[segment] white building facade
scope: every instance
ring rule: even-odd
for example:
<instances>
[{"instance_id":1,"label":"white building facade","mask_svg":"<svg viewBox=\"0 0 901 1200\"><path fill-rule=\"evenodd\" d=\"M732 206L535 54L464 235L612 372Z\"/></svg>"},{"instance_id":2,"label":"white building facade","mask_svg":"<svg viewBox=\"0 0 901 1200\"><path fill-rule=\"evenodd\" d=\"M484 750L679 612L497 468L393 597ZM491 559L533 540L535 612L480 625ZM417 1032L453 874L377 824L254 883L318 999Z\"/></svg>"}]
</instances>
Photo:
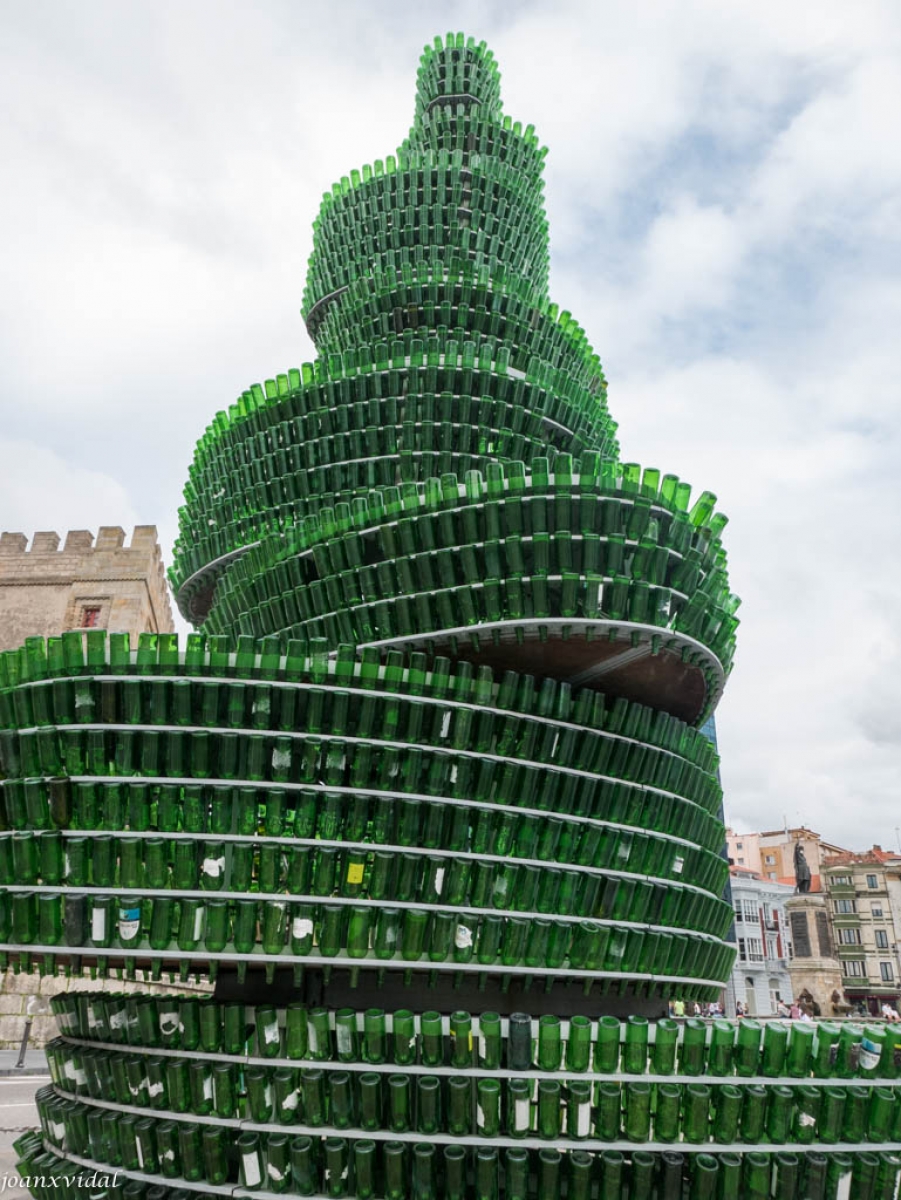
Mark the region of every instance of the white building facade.
<instances>
[{"instance_id":1,"label":"white building facade","mask_svg":"<svg viewBox=\"0 0 901 1200\"><path fill-rule=\"evenodd\" d=\"M793 998L789 969L792 953L785 903L794 893L793 887L757 877L750 873L732 869L731 881L738 951L732 975L730 991L735 1003L742 1003L750 1016L766 1016L776 1013L780 1001L790 1004Z\"/></svg>"}]
</instances>

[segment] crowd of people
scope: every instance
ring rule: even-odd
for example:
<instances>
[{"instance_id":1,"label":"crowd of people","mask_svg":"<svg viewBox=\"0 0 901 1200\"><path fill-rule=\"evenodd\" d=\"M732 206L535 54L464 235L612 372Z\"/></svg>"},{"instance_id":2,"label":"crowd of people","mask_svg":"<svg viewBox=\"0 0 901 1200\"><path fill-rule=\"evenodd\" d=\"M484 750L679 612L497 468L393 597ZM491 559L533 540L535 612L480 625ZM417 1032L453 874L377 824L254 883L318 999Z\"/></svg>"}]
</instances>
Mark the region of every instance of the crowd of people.
<instances>
[{"instance_id":1,"label":"crowd of people","mask_svg":"<svg viewBox=\"0 0 901 1200\"><path fill-rule=\"evenodd\" d=\"M777 1000L776 1016L782 1019L809 1021L821 1016L821 1007L805 989L796 1000L788 1002ZM681 998L669 1001L669 1016L675 1018L695 1017L706 1018L717 1018L726 1015L722 1004L718 1001L703 1004L696 1001L685 1002ZM889 1022L901 1022L901 1014L887 1001L881 1008L881 1018ZM749 1015L748 1006L740 1000L735 1005L735 1018L741 1019ZM857 1015L862 1017L873 1016L862 1003L858 1008Z\"/></svg>"}]
</instances>

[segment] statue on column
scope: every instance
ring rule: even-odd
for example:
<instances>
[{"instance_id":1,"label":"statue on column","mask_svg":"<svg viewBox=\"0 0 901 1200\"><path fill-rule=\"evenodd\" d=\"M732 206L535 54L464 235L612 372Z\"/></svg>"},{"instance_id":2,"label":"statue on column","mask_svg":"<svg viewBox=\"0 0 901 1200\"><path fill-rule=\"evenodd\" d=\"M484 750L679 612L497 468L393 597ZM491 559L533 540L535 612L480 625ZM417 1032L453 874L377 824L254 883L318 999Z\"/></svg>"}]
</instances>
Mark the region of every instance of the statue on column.
<instances>
[{"instance_id":1,"label":"statue on column","mask_svg":"<svg viewBox=\"0 0 901 1200\"><path fill-rule=\"evenodd\" d=\"M805 894L809 893L811 884L811 872L806 860L805 852L801 843L797 842L794 849L794 870L796 882L796 893Z\"/></svg>"}]
</instances>

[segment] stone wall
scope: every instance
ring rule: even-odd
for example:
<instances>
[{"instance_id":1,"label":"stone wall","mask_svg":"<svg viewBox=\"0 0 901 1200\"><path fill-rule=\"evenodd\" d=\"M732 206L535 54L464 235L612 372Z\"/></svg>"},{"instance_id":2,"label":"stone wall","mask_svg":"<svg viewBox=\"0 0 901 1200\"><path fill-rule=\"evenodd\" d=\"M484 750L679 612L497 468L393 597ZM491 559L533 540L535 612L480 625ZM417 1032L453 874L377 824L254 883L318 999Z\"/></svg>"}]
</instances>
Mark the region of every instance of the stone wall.
<instances>
[{"instance_id":1,"label":"stone wall","mask_svg":"<svg viewBox=\"0 0 901 1200\"><path fill-rule=\"evenodd\" d=\"M57 636L63 631L84 626L85 609L97 609L94 626L117 632L128 632L134 646L141 631L170 632L174 630L172 608L155 526L136 526L128 546L121 527L100 527L96 540L90 531L69 531L60 549L61 537L55 532L36 532L30 547L24 533L0 533L0 650L16 648L29 636Z\"/></svg>"},{"instance_id":2,"label":"stone wall","mask_svg":"<svg viewBox=\"0 0 901 1200\"><path fill-rule=\"evenodd\" d=\"M144 994L211 994L213 985L207 983L195 985L185 984L172 985L157 983L125 982L115 979L92 979L88 973L79 977L41 976L37 973L19 974L9 971L0 975L0 1049L19 1048L24 1029L26 1016L30 1013L33 1017L30 1043L41 1047L58 1034L55 1018L51 1014L50 1003L53 996L66 992L86 991L107 992L140 992Z\"/></svg>"}]
</instances>

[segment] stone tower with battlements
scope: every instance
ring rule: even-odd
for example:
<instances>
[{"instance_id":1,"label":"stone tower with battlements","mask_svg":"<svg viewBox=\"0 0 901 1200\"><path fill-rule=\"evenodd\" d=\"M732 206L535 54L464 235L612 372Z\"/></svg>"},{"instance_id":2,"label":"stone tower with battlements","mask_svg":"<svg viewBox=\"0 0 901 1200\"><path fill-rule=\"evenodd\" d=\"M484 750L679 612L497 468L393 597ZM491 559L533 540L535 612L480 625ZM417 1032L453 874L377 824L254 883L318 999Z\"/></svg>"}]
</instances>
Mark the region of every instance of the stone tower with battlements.
<instances>
[{"instance_id":1,"label":"stone tower with battlements","mask_svg":"<svg viewBox=\"0 0 901 1200\"><path fill-rule=\"evenodd\" d=\"M27 636L51 636L73 628L97 628L129 633L134 643L141 632L170 632L175 629L156 526L135 526L129 544L121 527L101 527L96 537L88 530L69 531L64 540L54 531L35 532L30 547L26 535L16 532L0 533L0 650L19 646Z\"/></svg>"}]
</instances>

